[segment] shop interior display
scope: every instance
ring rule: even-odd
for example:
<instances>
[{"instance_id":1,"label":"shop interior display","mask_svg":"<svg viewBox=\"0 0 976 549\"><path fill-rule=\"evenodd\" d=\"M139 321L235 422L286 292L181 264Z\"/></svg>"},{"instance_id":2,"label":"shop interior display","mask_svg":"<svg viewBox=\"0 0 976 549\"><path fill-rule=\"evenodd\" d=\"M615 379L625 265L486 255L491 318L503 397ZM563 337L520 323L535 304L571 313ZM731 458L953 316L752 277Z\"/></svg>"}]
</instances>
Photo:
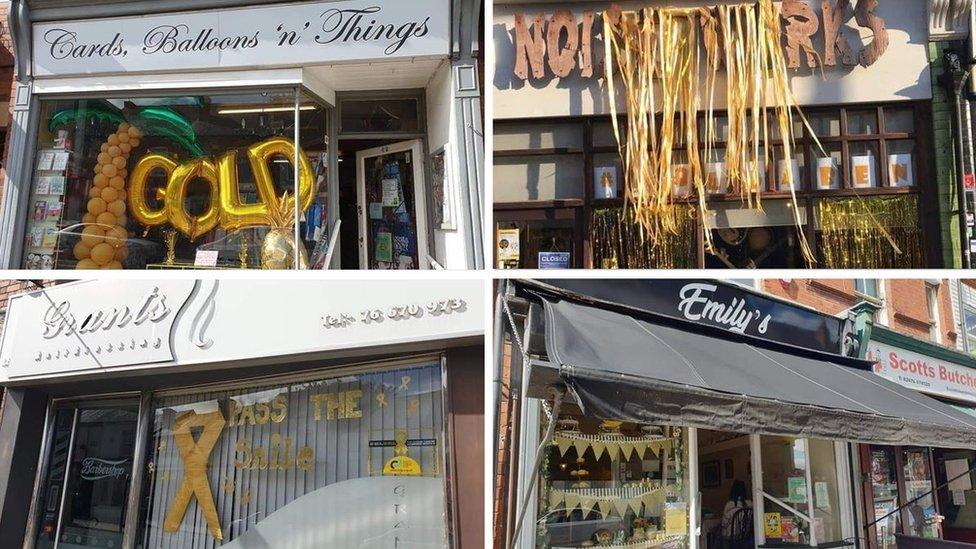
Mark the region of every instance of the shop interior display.
<instances>
[{"instance_id":1,"label":"shop interior display","mask_svg":"<svg viewBox=\"0 0 976 549\"><path fill-rule=\"evenodd\" d=\"M688 527L687 432L680 428L596 420L564 413L559 418L550 448L544 461L537 545L562 549L584 547L642 548L647 547L687 547L689 542Z\"/></svg>"},{"instance_id":2,"label":"shop interior display","mask_svg":"<svg viewBox=\"0 0 976 549\"><path fill-rule=\"evenodd\" d=\"M300 149L294 145L294 92L186 97L49 101L43 103L33 188L35 210L26 233L25 268L119 269L160 268L293 268L296 246L302 267L308 265L310 252L320 264L324 252L328 165L327 110L308 103L300 108ZM296 206L299 214L301 246L294 245Z\"/></svg>"}]
</instances>

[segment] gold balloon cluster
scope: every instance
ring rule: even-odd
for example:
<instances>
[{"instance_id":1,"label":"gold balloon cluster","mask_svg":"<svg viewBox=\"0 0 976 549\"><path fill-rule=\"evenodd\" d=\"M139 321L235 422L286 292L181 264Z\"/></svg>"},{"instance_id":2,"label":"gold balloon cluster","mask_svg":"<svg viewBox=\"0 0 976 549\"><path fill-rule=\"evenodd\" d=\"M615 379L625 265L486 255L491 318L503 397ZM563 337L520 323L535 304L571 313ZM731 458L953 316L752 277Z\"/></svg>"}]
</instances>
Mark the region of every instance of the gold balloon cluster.
<instances>
[{"instance_id":1,"label":"gold balloon cluster","mask_svg":"<svg viewBox=\"0 0 976 549\"><path fill-rule=\"evenodd\" d=\"M230 150L222 154L216 162L206 158L197 158L181 163L163 154L149 154L142 157L133 169L130 181L131 204L130 209L134 219L147 227L169 224L192 241L219 226L229 232L256 226L272 226L273 213L282 207L294 213L295 198L278 199L268 162L274 156L281 156L293 163L296 147L289 139L277 137L249 146L246 152L256 185L258 202L245 204L241 201L237 168L237 150ZM299 149L299 203L303 211L310 206L314 198L314 177L310 162L304 152ZM207 210L195 216L186 211L185 201L190 182L196 179L206 181L210 190ZM145 200L149 177L156 170L162 170L169 179L165 188L156 192L164 204L156 210Z\"/></svg>"},{"instance_id":2,"label":"gold balloon cluster","mask_svg":"<svg viewBox=\"0 0 976 549\"><path fill-rule=\"evenodd\" d=\"M76 269L121 269L123 260L128 256L125 245L128 235L126 229L126 167L131 151L138 146L143 133L137 128L124 122L101 144L94 172L93 183L82 221L85 225L78 243L74 246L73 253L77 260Z\"/></svg>"}]
</instances>

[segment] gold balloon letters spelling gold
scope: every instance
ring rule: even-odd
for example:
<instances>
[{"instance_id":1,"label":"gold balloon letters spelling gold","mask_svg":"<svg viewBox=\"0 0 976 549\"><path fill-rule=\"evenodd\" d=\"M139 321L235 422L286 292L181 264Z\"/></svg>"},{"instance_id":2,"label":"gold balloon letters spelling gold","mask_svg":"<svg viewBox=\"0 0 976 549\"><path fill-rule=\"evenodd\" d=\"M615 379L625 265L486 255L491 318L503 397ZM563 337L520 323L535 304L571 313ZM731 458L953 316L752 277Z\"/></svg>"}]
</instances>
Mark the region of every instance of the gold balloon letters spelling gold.
<instances>
[{"instance_id":1,"label":"gold balloon letters spelling gold","mask_svg":"<svg viewBox=\"0 0 976 549\"><path fill-rule=\"evenodd\" d=\"M183 480L164 519L164 530L171 533L178 531L190 503L195 495L211 534L216 540L222 540L222 533L213 497L207 476L207 467L211 453L224 427L226 422L219 409L205 414L198 414L194 411L181 413L175 419L173 425L173 435L183 462L185 471ZM199 439L195 441L191 430L196 427L203 428Z\"/></svg>"},{"instance_id":2,"label":"gold balloon letters spelling gold","mask_svg":"<svg viewBox=\"0 0 976 549\"><path fill-rule=\"evenodd\" d=\"M192 240L219 226L230 232L249 227L270 225L270 212L280 207L268 163L272 157L279 156L293 164L295 153L295 144L286 138L275 137L247 147L246 152L256 185L259 202L244 204L241 199L236 162L238 150L227 151L215 162L200 157L181 164L162 154L149 154L142 157L132 171L129 183L130 209L135 220L148 227L159 226L168 223ZM210 192L210 200L206 211L197 216L192 216L185 210L185 198L190 182L199 178L207 182ZM314 197L314 178L310 162L304 152L299 148L299 206L303 212L310 207ZM146 193L149 176L157 169L163 170L168 180L166 187L158 192L165 205L157 210L148 205ZM294 207L294 197L285 205L289 210Z\"/></svg>"}]
</instances>

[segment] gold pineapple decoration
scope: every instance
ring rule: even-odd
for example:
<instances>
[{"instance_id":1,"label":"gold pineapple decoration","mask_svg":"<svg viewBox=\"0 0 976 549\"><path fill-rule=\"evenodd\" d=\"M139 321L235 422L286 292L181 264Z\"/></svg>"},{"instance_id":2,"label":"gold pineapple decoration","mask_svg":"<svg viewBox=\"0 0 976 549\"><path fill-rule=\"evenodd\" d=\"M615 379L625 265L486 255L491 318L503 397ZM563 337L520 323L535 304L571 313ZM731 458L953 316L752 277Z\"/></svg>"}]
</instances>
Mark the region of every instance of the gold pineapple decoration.
<instances>
[{"instance_id":1,"label":"gold pineapple decoration","mask_svg":"<svg viewBox=\"0 0 976 549\"><path fill-rule=\"evenodd\" d=\"M270 208L269 219L270 231L265 235L261 248L260 263L262 269L289 269L294 268L296 247L299 255L299 268L307 268L307 256L303 246L295 242L294 228L295 224L295 218L294 213L295 201L290 199L287 190L278 201Z\"/></svg>"}]
</instances>

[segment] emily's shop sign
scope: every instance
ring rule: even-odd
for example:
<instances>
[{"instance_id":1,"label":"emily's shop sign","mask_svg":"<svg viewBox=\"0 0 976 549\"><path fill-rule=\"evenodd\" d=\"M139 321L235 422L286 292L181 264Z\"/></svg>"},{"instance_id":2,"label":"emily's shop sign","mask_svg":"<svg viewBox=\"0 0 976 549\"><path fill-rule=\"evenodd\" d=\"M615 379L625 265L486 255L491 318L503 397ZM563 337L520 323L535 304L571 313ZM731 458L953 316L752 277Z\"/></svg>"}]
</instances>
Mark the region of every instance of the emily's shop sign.
<instances>
[{"instance_id":1,"label":"emily's shop sign","mask_svg":"<svg viewBox=\"0 0 976 549\"><path fill-rule=\"evenodd\" d=\"M976 402L976 369L970 368L876 341L870 341L867 358L875 362L874 371L879 375L907 387L929 394L967 401Z\"/></svg>"},{"instance_id":2,"label":"emily's shop sign","mask_svg":"<svg viewBox=\"0 0 976 549\"><path fill-rule=\"evenodd\" d=\"M445 0L417 0L409 2L378 2L374 0L345 0L266 7L200 11L166 15L42 23L33 25L33 69L36 76L159 70L236 68L262 66L298 66L320 62L353 61L429 56L446 56L449 52L449 6Z\"/></svg>"},{"instance_id":3,"label":"emily's shop sign","mask_svg":"<svg viewBox=\"0 0 976 549\"><path fill-rule=\"evenodd\" d=\"M874 12L880 0L859 0L851 7L852 0L827 0L822 3L822 11L818 14L807 0L784 0L780 6L784 50L788 67L794 69L804 66L809 68L858 65L871 66L888 48L888 36L884 19ZM526 14L521 12L514 13L514 74L521 79L541 79L547 76L546 68L556 77L568 77L578 65L580 78L603 77L603 70L594 66L594 51L595 37L603 34L603 18L608 18L615 26L621 17L622 9L614 3L600 15L588 10L582 12L578 18L572 11L565 9L556 10L549 16L543 13ZM859 35L855 26L868 29L873 37L856 50L851 45ZM694 13L683 9L682 13ZM692 15L697 21L700 16Z\"/></svg>"},{"instance_id":4,"label":"emily's shop sign","mask_svg":"<svg viewBox=\"0 0 976 549\"><path fill-rule=\"evenodd\" d=\"M688 279L634 280L629 279L615 280L611 285L602 280L572 279L554 279L541 281L548 285L601 300L670 317L709 325L731 331L810 349L838 354L850 354L852 326L848 320L823 314L764 296L735 285L711 280Z\"/></svg>"}]
</instances>

